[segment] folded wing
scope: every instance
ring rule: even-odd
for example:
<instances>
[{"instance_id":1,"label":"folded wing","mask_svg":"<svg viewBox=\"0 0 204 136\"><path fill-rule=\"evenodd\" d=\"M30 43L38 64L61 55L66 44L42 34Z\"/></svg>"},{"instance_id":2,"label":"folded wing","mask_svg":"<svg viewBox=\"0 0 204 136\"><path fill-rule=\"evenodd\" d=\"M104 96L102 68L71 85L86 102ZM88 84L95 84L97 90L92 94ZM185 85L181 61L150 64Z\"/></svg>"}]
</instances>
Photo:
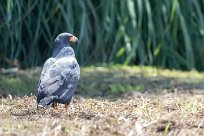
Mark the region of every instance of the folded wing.
<instances>
[{"instance_id":1,"label":"folded wing","mask_svg":"<svg viewBox=\"0 0 204 136\"><path fill-rule=\"evenodd\" d=\"M44 64L39 83L38 88L37 103L42 105L45 106L50 106L54 100L55 101L61 103L65 103L70 102L71 99L79 79L80 71L79 66L75 58L74 57L70 57L68 58L61 58L57 60L54 60L54 58L48 59L45 64Z\"/></svg>"}]
</instances>

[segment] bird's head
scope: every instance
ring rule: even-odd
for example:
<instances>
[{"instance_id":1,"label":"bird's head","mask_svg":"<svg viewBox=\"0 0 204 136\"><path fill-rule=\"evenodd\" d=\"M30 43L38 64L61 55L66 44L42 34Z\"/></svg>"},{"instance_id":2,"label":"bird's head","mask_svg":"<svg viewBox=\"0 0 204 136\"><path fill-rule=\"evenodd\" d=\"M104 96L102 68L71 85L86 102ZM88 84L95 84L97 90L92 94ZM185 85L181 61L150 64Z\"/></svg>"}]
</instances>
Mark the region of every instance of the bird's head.
<instances>
[{"instance_id":1,"label":"bird's head","mask_svg":"<svg viewBox=\"0 0 204 136\"><path fill-rule=\"evenodd\" d=\"M54 42L54 48L60 47L63 46L67 46L68 45L69 47L70 42L75 43L79 42L78 41L78 38L73 35L69 33L65 33L67 32L63 33L62 33L57 36Z\"/></svg>"}]
</instances>

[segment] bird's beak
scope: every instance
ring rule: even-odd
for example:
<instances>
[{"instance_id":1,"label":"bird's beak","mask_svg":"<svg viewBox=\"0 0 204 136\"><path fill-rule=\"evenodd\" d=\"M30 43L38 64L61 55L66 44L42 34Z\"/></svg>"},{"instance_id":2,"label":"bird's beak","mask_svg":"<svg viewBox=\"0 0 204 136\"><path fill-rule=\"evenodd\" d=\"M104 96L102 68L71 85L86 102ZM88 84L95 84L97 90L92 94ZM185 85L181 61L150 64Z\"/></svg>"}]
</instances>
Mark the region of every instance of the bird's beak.
<instances>
[{"instance_id":1,"label":"bird's beak","mask_svg":"<svg viewBox=\"0 0 204 136\"><path fill-rule=\"evenodd\" d=\"M70 39L70 41L74 43L78 43L78 38L74 36L71 36Z\"/></svg>"}]
</instances>

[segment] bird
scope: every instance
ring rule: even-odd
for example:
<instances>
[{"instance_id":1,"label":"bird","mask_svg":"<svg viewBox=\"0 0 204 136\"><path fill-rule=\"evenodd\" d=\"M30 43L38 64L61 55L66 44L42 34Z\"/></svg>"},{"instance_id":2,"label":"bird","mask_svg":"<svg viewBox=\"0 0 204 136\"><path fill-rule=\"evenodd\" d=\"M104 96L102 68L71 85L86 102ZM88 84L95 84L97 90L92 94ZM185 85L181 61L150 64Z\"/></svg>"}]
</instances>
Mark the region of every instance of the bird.
<instances>
[{"instance_id":1,"label":"bird","mask_svg":"<svg viewBox=\"0 0 204 136\"><path fill-rule=\"evenodd\" d=\"M80 68L78 63L75 57L75 53L74 49L70 46L72 42L73 43L78 43L78 38L73 35L70 33L65 32L60 34L59 34L54 41L54 44L52 56L44 62L43 69L42 69L39 82L38 84L37 95L37 109L40 107L48 107L48 108L52 107L57 110L57 104L60 103L65 105L65 109L67 109L74 94L74 92L79 81L80 77Z\"/></svg>"}]
</instances>

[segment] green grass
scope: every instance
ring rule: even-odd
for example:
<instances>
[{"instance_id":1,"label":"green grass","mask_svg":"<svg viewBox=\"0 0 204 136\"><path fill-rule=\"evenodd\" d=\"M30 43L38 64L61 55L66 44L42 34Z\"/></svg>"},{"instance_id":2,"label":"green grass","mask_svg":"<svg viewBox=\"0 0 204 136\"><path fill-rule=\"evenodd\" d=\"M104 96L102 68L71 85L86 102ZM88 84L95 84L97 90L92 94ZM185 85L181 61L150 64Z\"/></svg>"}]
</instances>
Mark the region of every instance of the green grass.
<instances>
[{"instance_id":1,"label":"green grass","mask_svg":"<svg viewBox=\"0 0 204 136\"><path fill-rule=\"evenodd\" d=\"M157 66L163 68L170 68L186 70L204 70L204 45L204 13L203 8L204 4L203 0L190 1L178 0L159 0L155 1L149 0L131 0L127 1L121 0L114 1L106 0L101 1L97 0L92 0L80 1L82 0L70 1L65 0L57 1L50 1L32 0L28 1L20 0L16 1L12 0L0 1L0 40L1 44L0 48L1 66L8 67L12 66L14 61L18 60L21 66L26 68L40 65L51 55L54 38L60 33L66 31L75 34L79 39L79 45L75 47L78 60L82 66L97 64L129 64Z\"/></svg>"},{"instance_id":2,"label":"green grass","mask_svg":"<svg viewBox=\"0 0 204 136\"><path fill-rule=\"evenodd\" d=\"M158 69L153 67L135 66L129 66L113 65L115 66L100 67L96 67L92 66L88 67L81 67L81 76L79 84L76 91L76 94L88 97L93 97L97 96L102 97L115 96L119 96L125 93L133 91L139 92L150 91L154 92L158 92L162 91L167 88L173 90L177 90L177 88L198 88L202 87L202 83L204 82L204 73L200 73L195 71L186 72L182 71L163 69ZM0 79L0 89L8 93L19 95L24 95L36 94L37 86L40 74L40 69L28 69L14 77L12 76L2 76Z\"/></svg>"},{"instance_id":3,"label":"green grass","mask_svg":"<svg viewBox=\"0 0 204 136\"><path fill-rule=\"evenodd\" d=\"M24 77L26 78L14 77L16 78L12 77L2 77L4 78L0 80L0 85L2 89L3 87L4 92L7 92L13 94L21 95L30 94L34 92L36 89L37 91L37 82L38 78L31 78L33 79L28 78Z\"/></svg>"}]
</instances>

